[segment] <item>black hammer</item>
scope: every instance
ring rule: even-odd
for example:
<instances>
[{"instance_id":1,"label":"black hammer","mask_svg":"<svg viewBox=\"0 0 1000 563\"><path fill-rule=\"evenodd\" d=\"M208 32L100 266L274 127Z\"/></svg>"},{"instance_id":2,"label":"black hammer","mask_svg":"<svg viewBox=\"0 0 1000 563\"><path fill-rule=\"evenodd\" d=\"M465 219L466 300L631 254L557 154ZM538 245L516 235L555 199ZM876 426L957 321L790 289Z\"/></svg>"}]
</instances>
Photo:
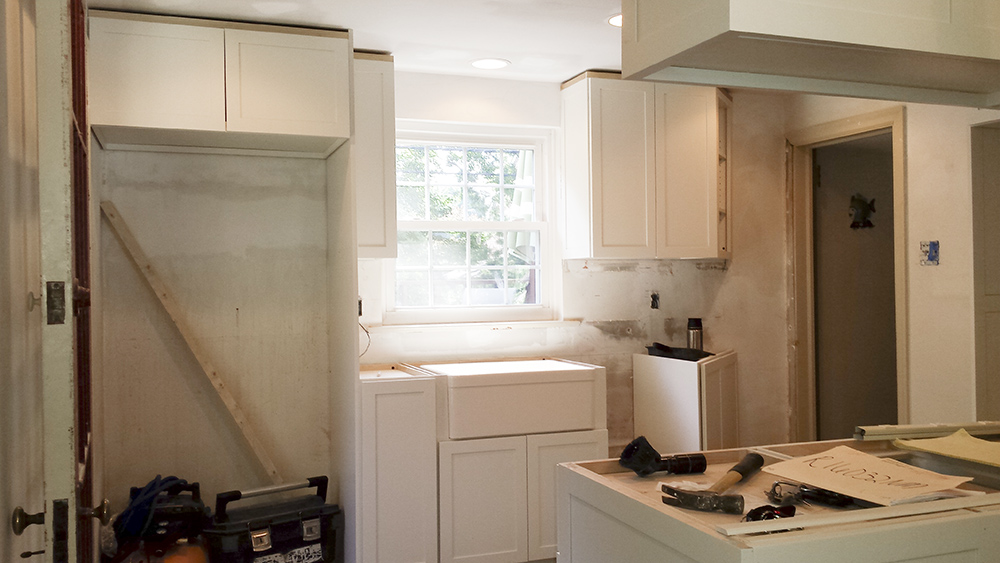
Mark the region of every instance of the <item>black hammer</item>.
<instances>
[{"instance_id":1,"label":"black hammer","mask_svg":"<svg viewBox=\"0 0 1000 563\"><path fill-rule=\"evenodd\" d=\"M733 514L742 514L744 509L744 499L742 495L727 495L721 494L731 487L763 466L763 457L756 453L748 453L739 463L734 466L721 478L705 491L687 491L676 489L665 484L661 485L662 501L668 505L704 511L718 511Z\"/></svg>"}]
</instances>

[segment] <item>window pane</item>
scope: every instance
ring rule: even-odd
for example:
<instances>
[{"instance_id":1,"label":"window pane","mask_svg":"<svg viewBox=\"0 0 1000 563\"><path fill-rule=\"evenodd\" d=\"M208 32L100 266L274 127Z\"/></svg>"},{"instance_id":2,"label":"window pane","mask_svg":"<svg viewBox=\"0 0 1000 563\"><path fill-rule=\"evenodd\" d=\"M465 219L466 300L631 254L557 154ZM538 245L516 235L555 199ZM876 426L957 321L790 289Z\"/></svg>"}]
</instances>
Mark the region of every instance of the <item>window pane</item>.
<instances>
[{"instance_id":1,"label":"window pane","mask_svg":"<svg viewBox=\"0 0 1000 563\"><path fill-rule=\"evenodd\" d=\"M425 182L424 165L425 148L418 146L398 146L396 149L396 173L397 181L402 182L417 182L421 184Z\"/></svg>"},{"instance_id":2,"label":"window pane","mask_svg":"<svg viewBox=\"0 0 1000 563\"><path fill-rule=\"evenodd\" d=\"M420 267L427 268L429 264L429 233L425 231L398 231L397 236L397 267Z\"/></svg>"},{"instance_id":3,"label":"window pane","mask_svg":"<svg viewBox=\"0 0 1000 563\"><path fill-rule=\"evenodd\" d=\"M507 233L508 260L508 264L513 265L536 265L539 261L539 235L538 231L511 231Z\"/></svg>"},{"instance_id":4,"label":"window pane","mask_svg":"<svg viewBox=\"0 0 1000 563\"><path fill-rule=\"evenodd\" d=\"M402 307L425 307L430 305L429 298L429 273L426 271L412 271L396 270L396 305Z\"/></svg>"},{"instance_id":5,"label":"window pane","mask_svg":"<svg viewBox=\"0 0 1000 563\"><path fill-rule=\"evenodd\" d=\"M531 188L505 188L504 193L505 220L512 221L534 221L534 190Z\"/></svg>"},{"instance_id":6,"label":"window pane","mask_svg":"<svg viewBox=\"0 0 1000 563\"><path fill-rule=\"evenodd\" d=\"M450 232L436 231L431 234L431 263L436 266L460 266L464 268L467 263L467 235L463 232Z\"/></svg>"},{"instance_id":7,"label":"window pane","mask_svg":"<svg viewBox=\"0 0 1000 563\"><path fill-rule=\"evenodd\" d=\"M433 306L445 307L466 306L466 291L467 283L465 270L460 270L434 271L431 276L433 289Z\"/></svg>"},{"instance_id":8,"label":"window pane","mask_svg":"<svg viewBox=\"0 0 1000 563\"><path fill-rule=\"evenodd\" d=\"M427 214L425 194L426 194L424 185L397 185L397 220L422 220L427 218Z\"/></svg>"},{"instance_id":9,"label":"window pane","mask_svg":"<svg viewBox=\"0 0 1000 563\"><path fill-rule=\"evenodd\" d=\"M432 220L461 220L463 211L462 190L462 186L431 186L429 189L429 218Z\"/></svg>"},{"instance_id":10,"label":"window pane","mask_svg":"<svg viewBox=\"0 0 1000 563\"><path fill-rule=\"evenodd\" d=\"M501 151L493 149L469 149L467 153L468 163L468 182L474 184L500 184L500 171Z\"/></svg>"},{"instance_id":11,"label":"window pane","mask_svg":"<svg viewBox=\"0 0 1000 563\"><path fill-rule=\"evenodd\" d=\"M528 150L506 149L503 155L504 185L519 185L534 186L534 151Z\"/></svg>"},{"instance_id":12,"label":"window pane","mask_svg":"<svg viewBox=\"0 0 1000 563\"><path fill-rule=\"evenodd\" d=\"M535 304L539 302L538 297L538 270L535 268L516 267L508 269L507 285L509 289L510 304Z\"/></svg>"},{"instance_id":13,"label":"window pane","mask_svg":"<svg viewBox=\"0 0 1000 563\"><path fill-rule=\"evenodd\" d=\"M491 266L503 266L503 254L504 242L503 233L499 232L477 231L473 231L469 233L470 247L470 264L474 265Z\"/></svg>"},{"instance_id":14,"label":"window pane","mask_svg":"<svg viewBox=\"0 0 1000 563\"><path fill-rule=\"evenodd\" d=\"M460 148L428 147L429 182L434 185L447 184L460 184L464 182L464 151Z\"/></svg>"},{"instance_id":15,"label":"window pane","mask_svg":"<svg viewBox=\"0 0 1000 563\"><path fill-rule=\"evenodd\" d=\"M485 221L497 221L501 220L501 212L500 191L500 187L469 187L468 203L466 217L467 220Z\"/></svg>"},{"instance_id":16,"label":"window pane","mask_svg":"<svg viewBox=\"0 0 1000 563\"><path fill-rule=\"evenodd\" d=\"M471 278L470 299L470 305L502 305L507 304L505 297L505 286L502 268L493 268L491 269L479 269L473 270Z\"/></svg>"}]
</instances>

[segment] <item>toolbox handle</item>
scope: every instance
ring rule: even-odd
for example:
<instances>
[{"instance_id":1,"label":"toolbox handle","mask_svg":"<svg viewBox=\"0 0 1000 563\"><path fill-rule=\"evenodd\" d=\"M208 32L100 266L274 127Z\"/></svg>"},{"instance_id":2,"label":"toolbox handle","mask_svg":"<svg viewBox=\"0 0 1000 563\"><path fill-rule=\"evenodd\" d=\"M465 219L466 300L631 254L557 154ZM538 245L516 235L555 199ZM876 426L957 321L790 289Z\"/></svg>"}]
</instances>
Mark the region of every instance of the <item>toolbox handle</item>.
<instances>
[{"instance_id":1,"label":"toolbox handle","mask_svg":"<svg viewBox=\"0 0 1000 563\"><path fill-rule=\"evenodd\" d=\"M216 499L216 512L215 517L220 521L226 519L226 506L231 502L244 499L312 487L317 487L316 494L325 504L328 486L328 476L317 476L298 483L276 485L243 491L236 490L218 493Z\"/></svg>"}]
</instances>

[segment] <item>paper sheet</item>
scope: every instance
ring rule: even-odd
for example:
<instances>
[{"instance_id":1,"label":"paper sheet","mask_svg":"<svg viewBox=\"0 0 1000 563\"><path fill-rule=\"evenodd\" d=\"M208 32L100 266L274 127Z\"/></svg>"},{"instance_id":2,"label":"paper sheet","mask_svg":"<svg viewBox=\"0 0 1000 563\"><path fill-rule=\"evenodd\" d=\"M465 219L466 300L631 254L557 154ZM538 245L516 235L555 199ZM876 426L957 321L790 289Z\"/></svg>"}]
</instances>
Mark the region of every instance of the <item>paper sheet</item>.
<instances>
[{"instance_id":1,"label":"paper sheet","mask_svg":"<svg viewBox=\"0 0 1000 563\"><path fill-rule=\"evenodd\" d=\"M928 452L959 459L1000 467L1000 443L992 442L971 436L964 429L960 429L953 434L943 437L926 439L894 440L894 445L901 448Z\"/></svg>"},{"instance_id":2,"label":"paper sheet","mask_svg":"<svg viewBox=\"0 0 1000 563\"><path fill-rule=\"evenodd\" d=\"M788 460L763 467L762 471L793 481L804 483L881 505L899 504L918 497L953 488L964 482L969 481L972 477L958 477L948 476L912 466L891 458L881 458L844 446L838 446L824 452Z\"/></svg>"}]
</instances>

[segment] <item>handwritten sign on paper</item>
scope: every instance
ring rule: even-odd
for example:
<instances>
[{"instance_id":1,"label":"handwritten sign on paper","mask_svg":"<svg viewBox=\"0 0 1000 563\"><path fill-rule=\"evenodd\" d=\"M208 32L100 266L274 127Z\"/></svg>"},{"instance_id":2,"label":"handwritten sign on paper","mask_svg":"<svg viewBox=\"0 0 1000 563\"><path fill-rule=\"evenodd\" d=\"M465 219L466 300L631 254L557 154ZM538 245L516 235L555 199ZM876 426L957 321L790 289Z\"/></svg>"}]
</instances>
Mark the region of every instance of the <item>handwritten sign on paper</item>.
<instances>
[{"instance_id":1,"label":"handwritten sign on paper","mask_svg":"<svg viewBox=\"0 0 1000 563\"><path fill-rule=\"evenodd\" d=\"M897 504L917 497L953 488L964 482L969 481L972 477L957 477L944 475L912 466L891 458L881 458L844 446L838 446L824 452L788 460L763 467L762 471L793 481L797 481L881 505Z\"/></svg>"}]
</instances>

